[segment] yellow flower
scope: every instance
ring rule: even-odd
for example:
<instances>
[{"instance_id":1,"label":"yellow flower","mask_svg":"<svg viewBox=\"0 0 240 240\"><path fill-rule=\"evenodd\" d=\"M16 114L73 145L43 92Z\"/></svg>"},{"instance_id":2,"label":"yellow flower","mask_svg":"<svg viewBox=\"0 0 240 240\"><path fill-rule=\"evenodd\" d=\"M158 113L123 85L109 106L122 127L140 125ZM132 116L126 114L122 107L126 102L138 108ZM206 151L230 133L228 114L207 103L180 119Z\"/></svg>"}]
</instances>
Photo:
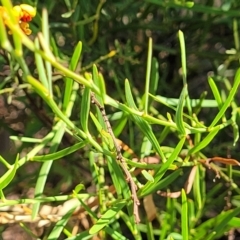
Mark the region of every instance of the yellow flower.
<instances>
[{"instance_id":1,"label":"yellow flower","mask_svg":"<svg viewBox=\"0 0 240 240\"><path fill-rule=\"evenodd\" d=\"M27 4L21 4L13 7L13 13L19 23L20 28L21 28L26 35L30 35L32 32L29 26L28 21L29 23L36 14L36 9L33 7ZM0 14L2 17L5 24L8 25L7 22L9 21L9 17L5 8L6 7L0 6Z\"/></svg>"}]
</instances>

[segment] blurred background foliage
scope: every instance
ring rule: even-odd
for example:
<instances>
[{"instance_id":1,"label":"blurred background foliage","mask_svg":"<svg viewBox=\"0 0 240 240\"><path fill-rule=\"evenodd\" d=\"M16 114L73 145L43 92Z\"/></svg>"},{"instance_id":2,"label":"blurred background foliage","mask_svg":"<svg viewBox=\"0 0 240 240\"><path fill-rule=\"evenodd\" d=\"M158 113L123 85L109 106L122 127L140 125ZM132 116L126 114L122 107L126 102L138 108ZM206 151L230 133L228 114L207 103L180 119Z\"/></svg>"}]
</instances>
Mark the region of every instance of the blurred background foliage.
<instances>
[{"instance_id":1,"label":"blurred background foliage","mask_svg":"<svg viewBox=\"0 0 240 240\"><path fill-rule=\"evenodd\" d=\"M172 0L165 1L157 0L118 0L90 0L86 1L74 0L53 0L27 1L23 2L37 7L37 16L30 25L33 30L32 39L36 35L41 27L41 16L43 7L48 10L52 50L62 64L68 66L74 48L80 40L83 44L82 58L77 73L91 72L93 64L97 65L105 80L108 94L121 102L124 98L124 81L126 77L130 82L134 96L141 110L141 99L144 92L148 46L148 38L153 37L153 55L159 67L159 82L157 94L165 97L178 98L182 89L180 49L177 35L178 29L184 32L186 45L189 94L191 98L199 98L204 92L210 100L213 97L206 77L212 76L222 91L223 100L225 92L229 90L225 80L227 78L231 83L236 70L239 66L239 40L237 34L240 16L240 2L236 0L195 0L193 7L191 2ZM2 129L0 135L0 153L14 162L16 152L25 153L31 148L31 144L18 142L14 144L7 141L9 135L43 137L52 125L53 119L52 113L39 96L28 89L17 72L19 66L13 62L9 62L8 56L1 52L0 61L0 125ZM71 155L71 166L65 159L54 164L45 192L52 195L71 191L72 187L82 181L90 188L92 179L88 166L87 159L84 152L79 156L87 161L78 162L79 153ZM226 128L205 150L205 155L228 155L240 160L239 143L233 148L233 134L231 129ZM7 190L6 194L26 194L27 190L34 186L39 167L38 163L31 163L31 167L27 164L17 172L17 176ZM130 122L118 137L122 140L139 156L141 150L142 134ZM54 82L54 98L60 104L62 100L63 76L56 70L53 74ZM200 114L199 119L208 125L219 110L211 108L206 108ZM219 206L215 206L205 217L210 217L225 206L224 198L229 188L225 187ZM31 71L38 75L32 53L25 49L26 60ZM177 141L173 133L171 138L164 139L163 145L174 147ZM153 106L165 117L170 110L162 106L157 105ZM72 145L72 139L65 134L61 148ZM79 110L76 106L71 120L77 122ZM160 126L153 126L156 135L164 129ZM209 175L207 180L211 187L214 176ZM116 110L108 106L107 112L111 113ZM165 206L165 199L160 205ZM20 1L13 1L15 5ZM238 178L235 183L240 183Z\"/></svg>"}]
</instances>

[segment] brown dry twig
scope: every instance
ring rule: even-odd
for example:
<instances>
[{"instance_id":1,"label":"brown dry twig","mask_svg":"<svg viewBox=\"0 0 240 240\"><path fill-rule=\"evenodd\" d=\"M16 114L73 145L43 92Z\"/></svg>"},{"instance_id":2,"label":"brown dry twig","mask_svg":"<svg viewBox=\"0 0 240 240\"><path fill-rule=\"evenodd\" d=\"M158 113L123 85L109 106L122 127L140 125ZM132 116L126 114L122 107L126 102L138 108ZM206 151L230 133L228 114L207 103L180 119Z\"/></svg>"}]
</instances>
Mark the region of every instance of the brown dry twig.
<instances>
[{"instance_id":1,"label":"brown dry twig","mask_svg":"<svg viewBox=\"0 0 240 240\"><path fill-rule=\"evenodd\" d=\"M217 162L222 163L228 165L233 165L237 166L236 165L240 166L240 164L236 159L228 158L217 157L214 157L206 159L206 162L208 162L208 164L213 161L213 162Z\"/></svg>"},{"instance_id":2,"label":"brown dry twig","mask_svg":"<svg viewBox=\"0 0 240 240\"><path fill-rule=\"evenodd\" d=\"M101 113L103 118L106 125L107 130L110 135L112 139L117 152L117 159L119 162L125 174L126 174L127 180L129 182L131 190L133 202L133 213L135 217L135 222L138 223L140 222L138 207L140 204L139 200L137 196L137 187L132 177L130 172L128 171L126 163L123 158L121 151L121 148L115 136L114 135L111 125L108 119L106 114L105 109L98 101L93 93L91 93L91 102L99 109Z\"/></svg>"}]
</instances>

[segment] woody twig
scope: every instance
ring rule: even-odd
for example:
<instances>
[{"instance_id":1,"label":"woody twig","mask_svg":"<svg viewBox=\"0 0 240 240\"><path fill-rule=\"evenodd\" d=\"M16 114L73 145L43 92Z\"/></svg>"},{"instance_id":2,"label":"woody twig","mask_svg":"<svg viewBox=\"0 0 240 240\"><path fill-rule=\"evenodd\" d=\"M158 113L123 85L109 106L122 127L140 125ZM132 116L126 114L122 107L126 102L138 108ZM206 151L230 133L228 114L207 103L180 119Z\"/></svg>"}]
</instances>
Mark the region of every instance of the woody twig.
<instances>
[{"instance_id":1,"label":"woody twig","mask_svg":"<svg viewBox=\"0 0 240 240\"><path fill-rule=\"evenodd\" d=\"M116 137L115 137L110 123L108 119L106 114L105 109L98 101L93 93L91 93L91 101L100 111L104 120L107 130L111 137L113 141L114 146L116 149L117 155L117 159L119 162L127 178L128 183L129 182L132 195L133 203L133 213L135 218L135 222L138 223L140 222L138 207L140 204L139 200L137 196L137 187L130 173L127 168L126 162L124 160L121 152L121 148L117 141Z\"/></svg>"}]
</instances>

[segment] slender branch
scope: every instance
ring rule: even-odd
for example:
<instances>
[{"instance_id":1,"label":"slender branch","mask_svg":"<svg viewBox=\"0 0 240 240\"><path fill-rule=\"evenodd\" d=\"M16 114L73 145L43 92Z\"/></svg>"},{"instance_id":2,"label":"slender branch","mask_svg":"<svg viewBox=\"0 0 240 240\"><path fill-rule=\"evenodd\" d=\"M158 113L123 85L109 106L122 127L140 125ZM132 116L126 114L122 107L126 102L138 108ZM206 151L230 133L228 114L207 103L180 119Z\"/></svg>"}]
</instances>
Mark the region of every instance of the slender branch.
<instances>
[{"instance_id":1,"label":"slender branch","mask_svg":"<svg viewBox=\"0 0 240 240\"><path fill-rule=\"evenodd\" d=\"M107 130L110 135L112 139L117 152L117 159L119 162L125 174L126 174L127 180L129 182L131 190L133 202L133 213L135 218L135 222L138 223L140 222L138 207L140 205L139 198L138 200L136 189L137 191L137 187L134 181L130 172L128 171L126 163L123 157L121 152L121 148L117 141L116 137L115 137L110 123L107 117L104 106L102 106L96 98L94 94L95 93L91 93L91 102L96 106L97 106L101 113L105 123Z\"/></svg>"}]
</instances>

